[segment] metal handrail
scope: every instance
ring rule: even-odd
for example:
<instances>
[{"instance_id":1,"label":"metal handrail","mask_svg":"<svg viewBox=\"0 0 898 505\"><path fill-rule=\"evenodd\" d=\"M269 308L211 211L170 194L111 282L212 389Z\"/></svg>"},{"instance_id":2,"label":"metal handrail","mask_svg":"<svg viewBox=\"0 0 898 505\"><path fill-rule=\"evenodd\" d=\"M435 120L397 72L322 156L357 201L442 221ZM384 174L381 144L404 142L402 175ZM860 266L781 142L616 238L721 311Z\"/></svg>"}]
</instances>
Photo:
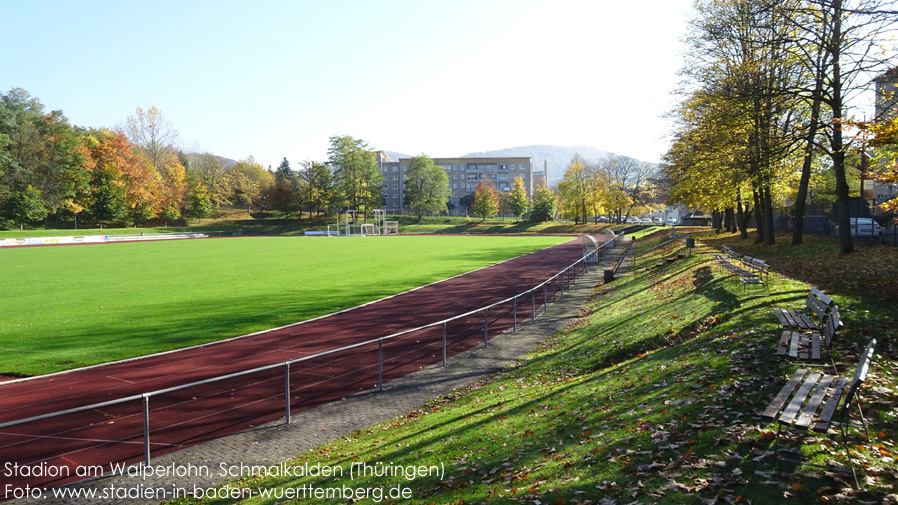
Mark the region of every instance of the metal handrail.
<instances>
[{"instance_id":1,"label":"metal handrail","mask_svg":"<svg viewBox=\"0 0 898 505\"><path fill-rule=\"evenodd\" d=\"M511 301L517 302L517 298L533 292L531 320L535 319L535 292L552 282L554 291L555 281L565 275L570 277L570 283L588 270L589 258L595 256L592 262L597 263L599 251L604 251L608 244L614 247L615 237L602 244L550 278L528 290L495 303L433 323L377 338L325 351L283 362L276 363L193 382L152 391L108 401L40 415L4 423L0 423L0 429L3 429L85 411L133 401L143 400L145 464L150 464L149 440L149 413L148 402L151 397L217 382L286 366L287 387L289 388L289 367L294 364L336 353L376 343L382 346L383 341L393 339L411 333L438 326L443 326L452 321L473 315ZM378 387L382 392L383 384L382 355L379 359L379 376ZM290 424L290 394L286 398L286 423ZM488 344L488 323L485 319L485 329L484 346ZM445 350L445 332L443 342L443 365L446 365ZM515 315L514 332L517 321ZM517 305L515 302L515 314Z\"/></svg>"}]
</instances>

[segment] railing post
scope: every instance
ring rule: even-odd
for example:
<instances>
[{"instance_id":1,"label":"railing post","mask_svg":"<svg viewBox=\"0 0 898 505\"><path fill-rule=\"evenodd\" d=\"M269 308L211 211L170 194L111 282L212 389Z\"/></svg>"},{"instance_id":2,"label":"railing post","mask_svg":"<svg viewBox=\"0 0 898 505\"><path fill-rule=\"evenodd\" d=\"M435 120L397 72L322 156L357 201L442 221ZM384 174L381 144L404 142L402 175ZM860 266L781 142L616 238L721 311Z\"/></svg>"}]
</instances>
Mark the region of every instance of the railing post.
<instances>
[{"instance_id":1,"label":"railing post","mask_svg":"<svg viewBox=\"0 0 898 505\"><path fill-rule=\"evenodd\" d=\"M379 338L378 342L379 346L378 351L378 372L379 378L378 385L379 391L383 392L383 340Z\"/></svg>"},{"instance_id":2,"label":"railing post","mask_svg":"<svg viewBox=\"0 0 898 505\"><path fill-rule=\"evenodd\" d=\"M484 308L484 347L488 347L488 308Z\"/></svg>"},{"instance_id":3,"label":"railing post","mask_svg":"<svg viewBox=\"0 0 898 505\"><path fill-rule=\"evenodd\" d=\"M544 283L543 285L544 289L544 308L543 306L544 313L547 309L547 287Z\"/></svg>"},{"instance_id":4,"label":"railing post","mask_svg":"<svg viewBox=\"0 0 898 505\"><path fill-rule=\"evenodd\" d=\"M448 322L444 321L442 327L442 366L446 367L447 355L447 323Z\"/></svg>"},{"instance_id":5,"label":"railing post","mask_svg":"<svg viewBox=\"0 0 898 505\"><path fill-rule=\"evenodd\" d=\"M149 414L149 396L145 394L143 396L143 410L144 432L144 465L149 467L151 458L150 451L150 437Z\"/></svg>"},{"instance_id":6,"label":"railing post","mask_svg":"<svg viewBox=\"0 0 898 505\"><path fill-rule=\"evenodd\" d=\"M553 302L554 304L557 300L556 295L556 281L558 277L557 274L555 277L554 275L552 279L553 289Z\"/></svg>"},{"instance_id":7,"label":"railing post","mask_svg":"<svg viewBox=\"0 0 898 505\"><path fill-rule=\"evenodd\" d=\"M285 361L285 420L287 425L291 424L291 394L290 371L290 363Z\"/></svg>"},{"instance_id":8,"label":"railing post","mask_svg":"<svg viewBox=\"0 0 898 505\"><path fill-rule=\"evenodd\" d=\"M517 301L517 294L513 299L513 333L516 333L517 327L517 319L516 315Z\"/></svg>"},{"instance_id":9,"label":"railing post","mask_svg":"<svg viewBox=\"0 0 898 505\"><path fill-rule=\"evenodd\" d=\"M530 320L532 321L536 319L536 288L530 289Z\"/></svg>"}]
</instances>

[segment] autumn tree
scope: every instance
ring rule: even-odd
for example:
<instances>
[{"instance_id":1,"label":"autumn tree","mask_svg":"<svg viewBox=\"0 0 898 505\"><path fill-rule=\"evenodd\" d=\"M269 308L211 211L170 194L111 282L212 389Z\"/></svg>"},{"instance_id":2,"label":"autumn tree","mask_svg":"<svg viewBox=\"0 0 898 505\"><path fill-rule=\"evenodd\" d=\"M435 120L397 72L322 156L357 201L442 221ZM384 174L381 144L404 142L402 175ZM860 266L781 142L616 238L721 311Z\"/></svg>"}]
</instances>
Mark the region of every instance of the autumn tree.
<instances>
[{"instance_id":1,"label":"autumn tree","mask_svg":"<svg viewBox=\"0 0 898 505\"><path fill-rule=\"evenodd\" d=\"M404 200L411 212L417 216L417 220L419 223L425 214L435 214L447 210L447 202L451 194L447 175L444 169L434 164L432 159L423 153L411 159L407 170L404 191Z\"/></svg>"},{"instance_id":2,"label":"autumn tree","mask_svg":"<svg viewBox=\"0 0 898 505\"><path fill-rule=\"evenodd\" d=\"M562 214L568 217L572 217L579 221L586 222L588 210L592 207L591 203L593 183L593 174L588 170L586 161L581 158L579 154L575 154L558 187L562 200Z\"/></svg>"},{"instance_id":3,"label":"autumn tree","mask_svg":"<svg viewBox=\"0 0 898 505\"><path fill-rule=\"evenodd\" d=\"M224 167L220 159L211 153L191 153L187 155L189 162L189 169L198 173L206 189L207 195L211 203L215 206L226 205L230 204L233 198L233 193L232 180L229 176L227 168Z\"/></svg>"},{"instance_id":4,"label":"autumn tree","mask_svg":"<svg viewBox=\"0 0 898 505\"><path fill-rule=\"evenodd\" d=\"M275 185L275 178L274 174L265 169L251 156L245 160L241 160L229 170L233 183L235 200L243 204L246 211L254 208L265 210L269 205L269 199L272 189Z\"/></svg>"},{"instance_id":5,"label":"autumn tree","mask_svg":"<svg viewBox=\"0 0 898 505\"><path fill-rule=\"evenodd\" d=\"M151 198L131 210L130 217L133 222L141 222L156 216L172 219L177 217L184 205L184 197L186 189L186 171L178 158L175 146L179 136L178 132L157 107L152 107L146 111L138 107L134 116L128 116L126 126L129 139L135 146L151 173L152 179L146 188Z\"/></svg>"},{"instance_id":6,"label":"autumn tree","mask_svg":"<svg viewBox=\"0 0 898 505\"><path fill-rule=\"evenodd\" d=\"M868 74L889 69L893 66L894 47L885 48L882 41L891 35L898 20L898 14L892 2L885 0L807 0L807 6L787 14L799 13L803 16L792 26L800 36L800 43L808 49L808 67L814 69L812 98L820 101L829 112L830 122L820 126L824 131L824 141L815 144L830 157L836 181L836 193L839 211L838 220L840 251L844 254L855 250L850 230L849 189L845 162L855 140L846 134L845 126L852 120L849 102L870 85L864 77ZM825 54L823 58L811 59L810 54ZM787 15L787 19L795 17Z\"/></svg>"},{"instance_id":7,"label":"autumn tree","mask_svg":"<svg viewBox=\"0 0 898 505\"><path fill-rule=\"evenodd\" d=\"M508 197L508 203L509 211L518 218L526 212L530 203L527 197L522 177L514 177L513 186Z\"/></svg>"},{"instance_id":8,"label":"autumn tree","mask_svg":"<svg viewBox=\"0 0 898 505\"><path fill-rule=\"evenodd\" d=\"M499 209L499 196L490 181L486 179L482 179L475 190L473 201L471 205L471 209L474 215L481 217L483 222L488 217L495 216Z\"/></svg>"}]
</instances>

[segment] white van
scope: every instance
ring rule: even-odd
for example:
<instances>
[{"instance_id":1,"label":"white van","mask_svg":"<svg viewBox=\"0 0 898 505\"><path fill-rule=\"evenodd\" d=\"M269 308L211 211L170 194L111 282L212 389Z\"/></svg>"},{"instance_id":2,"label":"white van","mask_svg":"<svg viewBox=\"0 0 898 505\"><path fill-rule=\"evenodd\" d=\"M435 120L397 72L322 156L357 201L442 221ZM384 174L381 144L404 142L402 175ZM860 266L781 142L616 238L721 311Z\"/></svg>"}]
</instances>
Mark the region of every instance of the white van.
<instances>
[{"instance_id":1,"label":"white van","mask_svg":"<svg viewBox=\"0 0 898 505\"><path fill-rule=\"evenodd\" d=\"M850 218L850 223L851 235L854 237L871 237L879 241L882 241L882 230L879 224L872 218Z\"/></svg>"}]
</instances>

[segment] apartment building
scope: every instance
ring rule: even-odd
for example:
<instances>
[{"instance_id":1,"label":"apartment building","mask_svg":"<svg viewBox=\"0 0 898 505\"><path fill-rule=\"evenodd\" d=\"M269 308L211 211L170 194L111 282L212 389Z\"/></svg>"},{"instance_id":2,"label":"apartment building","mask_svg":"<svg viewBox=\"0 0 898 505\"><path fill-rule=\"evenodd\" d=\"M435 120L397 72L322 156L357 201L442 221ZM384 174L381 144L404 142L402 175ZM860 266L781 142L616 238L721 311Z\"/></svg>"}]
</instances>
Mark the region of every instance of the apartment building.
<instances>
[{"instance_id":1,"label":"apartment building","mask_svg":"<svg viewBox=\"0 0 898 505\"><path fill-rule=\"evenodd\" d=\"M503 157L501 158L432 158L435 165L442 167L447 173L449 187L451 191L450 202L456 207L450 210L450 215L465 215L466 209L459 205L459 200L467 194L473 194L481 180L487 180L498 191L509 192L513 186L513 182L516 177L522 178L529 199L536 184L540 184L543 176L542 172L534 173L530 157ZM383 193L386 212L393 214L401 214L407 212L403 191L410 158L391 159L384 151L376 152L379 168L384 178L384 188Z\"/></svg>"}]
</instances>

